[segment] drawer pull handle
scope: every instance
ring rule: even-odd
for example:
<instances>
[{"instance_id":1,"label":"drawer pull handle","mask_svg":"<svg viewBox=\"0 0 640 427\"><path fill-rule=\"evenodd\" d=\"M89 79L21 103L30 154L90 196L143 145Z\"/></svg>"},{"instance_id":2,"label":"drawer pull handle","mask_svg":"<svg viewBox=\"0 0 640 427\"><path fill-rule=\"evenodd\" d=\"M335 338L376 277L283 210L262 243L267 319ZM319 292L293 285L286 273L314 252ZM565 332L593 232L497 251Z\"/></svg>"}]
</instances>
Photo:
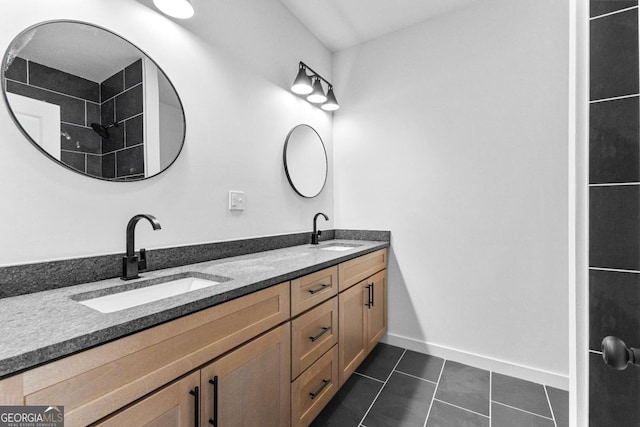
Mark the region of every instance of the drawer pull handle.
<instances>
[{"instance_id":1,"label":"drawer pull handle","mask_svg":"<svg viewBox=\"0 0 640 427\"><path fill-rule=\"evenodd\" d=\"M218 423L218 376L214 376L213 379L209 379L209 383L213 385L214 390L213 395L213 418L209 418L209 423L215 427L217 427Z\"/></svg>"},{"instance_id":2,"label":"drawer pull handle","mask_svg":"<svg viewBox=\"0 0 640 427\"><path fill-rule=\"evenodd\" d=\"M310 397L312 400L316 398L326 387L330 382L330 380L323 380L325 379L322 380L323 384L314 392L309 393Z\"/></svg>"},{"instance_id":3,"label":"drawer pull handle","mask_svg":"<svg viewBox=\"0 0 640 427\"><path fill-rule=\"evenodd\" d=\"M371 306L375 306L374 300L375 292L375 286L374 288L375 283L373 281L371 284Z\"/></svg>"},{"instance_id":4,"label":"drawer pull handle","mask_svg":"<svg viewBox=\"0 0 640 427\"><path fill-rule=\"evenodd\" d=\"M197 385L194 390L190 390L189 393L193 396L194 396L195 401L194 406L194 426L199 427L200 413L200 405L199 388Z\"/></svg>"},{"instance_id":5,"label":"drawer pull handle","mask_svg":"<svg viewBox=\"0 0 640 427\"><path fill-rule=\"evenodd\" d=\"M331 327L323 327L321 331L317 335L310 337L309 338L311 342L315 342L317 340L326 333L331 330Z\"/></svg>"},{"instance_id":6,"label":"drawer pull handle","mask_svg":"<svg viewBox=\"0 0 640 427\"><path fill-rule=\"evenodd\" d=\"M309 290L307 291L312 295L313 295L329 287L331 287L331 285L327 284L323 284L319 287L315 289Z\"/></svg>"}]
</instances>

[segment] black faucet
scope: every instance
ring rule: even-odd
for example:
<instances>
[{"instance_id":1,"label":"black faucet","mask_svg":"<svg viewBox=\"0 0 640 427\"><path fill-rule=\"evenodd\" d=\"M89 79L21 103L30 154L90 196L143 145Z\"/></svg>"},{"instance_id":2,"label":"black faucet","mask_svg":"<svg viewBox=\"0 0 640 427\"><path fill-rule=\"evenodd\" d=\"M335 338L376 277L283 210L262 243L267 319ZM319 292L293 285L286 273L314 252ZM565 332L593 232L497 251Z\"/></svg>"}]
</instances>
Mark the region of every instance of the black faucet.
<instances>
[{"instance_id":1,"label":"black faucet","mask_svg":"<svg viewBox=\"0 0 640 427\"><path fill-rule=\"evenodd\" d=\"M319 212L314 216L313 223L313 232L311 235L311 244L316 246L319 242L319 236L321 235L321 231L317 229L317 220L318 216L323 216L325 220L329 220L328 216L326 214Z\"/></svg>"},{"instance_id":2,"label":"black faucet","mask_svg":"<svg viewBox=\"0 0 640 427\"><path fill-rule=\"evenodd\" d=\"M139 220L144 218L150 222L154 230L161 229L161 225L154 216L146 214L138 214L131 218L126 229L126 255L123 259L123 270L121 280L129 280L139 278L138 272L146 270L147 266L146 259L146 251L144 248L139 251L139 257L135 255L134 234L135 226Z\"/></svg>"}]
</instances>

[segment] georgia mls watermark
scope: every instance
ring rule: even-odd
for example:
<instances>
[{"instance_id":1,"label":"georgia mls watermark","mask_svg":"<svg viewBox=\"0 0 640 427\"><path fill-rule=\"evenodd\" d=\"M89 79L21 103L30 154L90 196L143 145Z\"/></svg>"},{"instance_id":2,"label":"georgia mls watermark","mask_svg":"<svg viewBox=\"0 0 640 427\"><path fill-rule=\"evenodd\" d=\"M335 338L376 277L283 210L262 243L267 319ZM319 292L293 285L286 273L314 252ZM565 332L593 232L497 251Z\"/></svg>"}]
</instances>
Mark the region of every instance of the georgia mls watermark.
<instances>
[{"instance_id":1,"label":"georgia mls watermark","mask_svg":"<svg viewBox=\"0 0 640 427\"><path fill-rule=\"evenodd\" d=\"M0 406L0 427L64 427L64 406Z\"/></svg>"}]
</instances>

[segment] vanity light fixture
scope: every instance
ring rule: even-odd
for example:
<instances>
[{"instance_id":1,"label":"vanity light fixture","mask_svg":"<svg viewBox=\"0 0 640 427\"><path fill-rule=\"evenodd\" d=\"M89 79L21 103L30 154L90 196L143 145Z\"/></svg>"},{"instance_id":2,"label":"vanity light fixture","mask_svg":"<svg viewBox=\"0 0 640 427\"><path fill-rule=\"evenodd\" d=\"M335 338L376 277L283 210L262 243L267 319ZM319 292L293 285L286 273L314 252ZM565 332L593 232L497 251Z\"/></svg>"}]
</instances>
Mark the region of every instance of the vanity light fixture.
<instances>
[{"instance_id":1,"label":"vanity light fixture","mask_svg":"<svg viewBox=\"0 0 640 427\"><path fill-rule=\"evenodd\" d=\"M291 88L292 92L299 95L308 95L313 91L311 78L306 74L304 63L300 62L298 75L297 75Z\"/></svg>"},{"instance_id":2,"label":"vanity light fixture","mask_svg":"<svg viewBox=\"0 0 640 427\"><path fill-rule=\"evenodd\" d=\"M340 108L334 93L332 84L301 61L299 64L299 71L291 87L292 92L302 96L306 95L307 101L314 104L321 104L320 107L326 111L334 111ZM328 90L325 94L322 82L326 83Z\"/></svg>"},{"instance_id":3,"label":"vanity light fixture","mask_svg":"<svg viewBox=\"0 0 640 427\"><path fill-rule=\"evenodd\" d=\"M327 98L325 102L321 105L321 108L326 111L334 111L340 108L333 91L333 88L330 84L329 87L326 97Z\"/></svg>"},{"instance_id":4,"label":"vanity light fixture","mask_svg":"<svg viewBox=\"0 0 640 427\"><path fill-rule=\"evenodd\" d=\"M194 9L191 3L191 0L153 0L153 2L158 9L165 14L175 18L182 19L187 19L191 18L194 14Z\"/></svg>"},{"instance_id":5,"label":"vanity light fixture","mask_svg":"<svg viewBox=\"0 0 640 427\"><path fill-rule=\"evenodd\" d=\"M314 82L312 87L313 89L311 93L307 96L307 100L312 103L316 104L320 104L325 102L327 98L324 92L320 79L316 76L314 78Z\"/></svg>"}]
</instances>

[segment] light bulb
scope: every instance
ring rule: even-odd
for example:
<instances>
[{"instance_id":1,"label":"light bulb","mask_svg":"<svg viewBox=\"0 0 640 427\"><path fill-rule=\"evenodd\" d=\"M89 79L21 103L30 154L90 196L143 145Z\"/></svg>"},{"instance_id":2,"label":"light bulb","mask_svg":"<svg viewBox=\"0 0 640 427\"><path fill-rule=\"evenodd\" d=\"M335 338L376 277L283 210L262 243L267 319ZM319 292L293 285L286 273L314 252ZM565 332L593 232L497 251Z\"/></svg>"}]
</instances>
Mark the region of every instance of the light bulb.
<instances>
[{"instance_id":1,"label":"light bulb","mask_svg":"<svg viewBox=\"0 0 640 427\"><path fill-rule=\"evenodd\" d=\"M316 104L324 103L327 99L326 95L325 95L319 78L316 76L313 86L313 92L306 98L310 102Z\"/></svg>"},{"instance_id":2,"label":"light bulb","mask_svg":"<svg viewBox=\"0 0 640 427\"><path fill-rule=\"evenodd\" d=\"M339 109L340 107L338 103L334 94L332 86L330 86L327 93L327 98L326 103L322 104L321 108L326 111L334 111Z\"/></svg>"},{"instance_id":3,"label":"light bulb","mask_svg":"<svg viewBox=\"0 0 640 427\"><path fill-rule=\"evenodd\" d=\"M306 73L305 68L301 67L297 76L294 81L293 85L291 87L292 92L301 95L305 95L311 93L313 89L311 83L311 79Z\"/></svg>"}]
</instances>

